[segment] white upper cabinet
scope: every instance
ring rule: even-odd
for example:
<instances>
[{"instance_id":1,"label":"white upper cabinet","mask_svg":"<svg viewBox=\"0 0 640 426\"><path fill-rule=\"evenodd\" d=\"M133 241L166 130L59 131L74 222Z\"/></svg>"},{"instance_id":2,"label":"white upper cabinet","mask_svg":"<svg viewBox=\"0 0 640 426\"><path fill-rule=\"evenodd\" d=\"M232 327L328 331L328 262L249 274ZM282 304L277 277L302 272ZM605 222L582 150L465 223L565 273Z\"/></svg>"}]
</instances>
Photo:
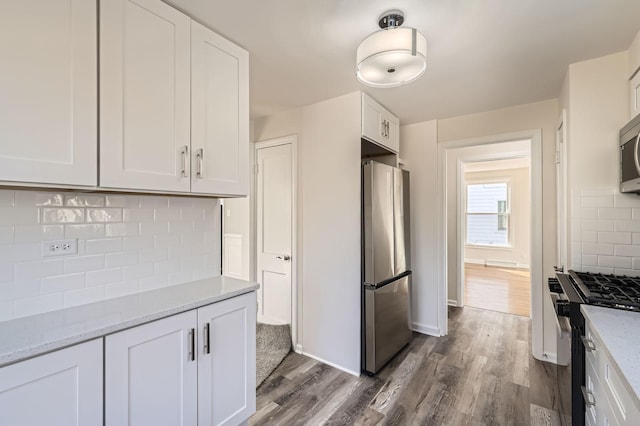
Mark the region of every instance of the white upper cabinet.
<instances>
[{"instance_id":1,"label":"white upper cabinet","mask_svg":"<svg viewBox=\"0 0 640 426\"><path fill-rule=\"evenodd\" d=\"M92 186L97 185L97 47L96 0L21 0L0 2L0 138L0 181L16 181L34 183Z\"/></svg>"},{"instance_id":2,"label":"white upper cabinet","mask_svg":"<svg viewBox=\"0 0 640 426\"><path fill-rule=\"evenodd\" d=\"M60 350L11 365L0 368L0 423L4 425L99 426L103 424L103 339L98 339Z\"/></svg>"},{"instance_id":3,"label":"white upper cabinet","mask_svg":"<svg viewBox=\"0 0 640 426\"><path fill-rule=\"evenodd\" d=\"M389 111L369 96L363 93L362 96L362 137L386 148L395 153L399 153L399 119Z\"/></svg>"},{"instance_id":4,"label":"white upper cabinet","mask_svg":"<svg viewBox=\"0 0 640 426\"><path fill-rule=\"evenodd\" d=\"M192 180L191 191L195 193L210 193L224 195L246 195L248 191L249 107L248 53L244 50L192 20L191 27L191 135L192 165Z\"/></svg>"},{"instance_id":5,"label":"white upper cabinet","mask_svg":"<svg viewBox=\"0 0 640 426\"><path fill-rule=\"evenodd\" d=\"M100 187L186 192L190 189L189 166L190 124L190 18L159 0L111 0L100 2Z\"/></svg>"}]
</instances>

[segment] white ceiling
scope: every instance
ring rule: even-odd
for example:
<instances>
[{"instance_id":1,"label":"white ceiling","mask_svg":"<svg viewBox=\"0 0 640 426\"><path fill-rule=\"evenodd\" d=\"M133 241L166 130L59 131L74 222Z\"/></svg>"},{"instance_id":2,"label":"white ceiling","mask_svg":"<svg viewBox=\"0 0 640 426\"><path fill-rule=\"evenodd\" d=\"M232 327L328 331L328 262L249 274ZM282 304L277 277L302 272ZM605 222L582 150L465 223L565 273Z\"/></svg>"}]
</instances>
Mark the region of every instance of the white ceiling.
<instances>
[{"instance_id":1,"label":"white ceiling","mask_svg":"<svg viewBox=\"0 0 640 426\"><path fill-rule=\"evenodd\" d=\"M251 113L253 118L307 105L360 89L365 90L399 116L403 124L454 116L554 98L558 96L568 64L628 49L640 25L640 0L264 0L167 0L173 5L249 51L251 76ZM355 52L360 41L377 28L377 17L387 9L401 9L405 14L405 25L415 27L426 36L428 43L428 63L426 72L419 80L407 86L393 89L371 89L358 83L355 76Z\"/></svg>"}]
</instances>

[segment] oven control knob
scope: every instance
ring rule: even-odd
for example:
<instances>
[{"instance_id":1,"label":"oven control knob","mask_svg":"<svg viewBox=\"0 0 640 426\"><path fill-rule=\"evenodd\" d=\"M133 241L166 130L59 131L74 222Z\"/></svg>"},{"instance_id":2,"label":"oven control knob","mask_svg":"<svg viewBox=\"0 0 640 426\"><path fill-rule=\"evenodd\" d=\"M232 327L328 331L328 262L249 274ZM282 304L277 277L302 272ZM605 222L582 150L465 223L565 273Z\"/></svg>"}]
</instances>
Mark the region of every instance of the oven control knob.
<instances>
[{"instance_id":1,"label":"oven control knob","mask_svg":"<svg viewBox=\"0 0 640 426\"><path fill-rule=\"evenodd\" d=\"M571 316L570 315L570 305L568 300L557 300L555 304L556 312L558 316L567 317Z\"/></svg>"}]
</instances>

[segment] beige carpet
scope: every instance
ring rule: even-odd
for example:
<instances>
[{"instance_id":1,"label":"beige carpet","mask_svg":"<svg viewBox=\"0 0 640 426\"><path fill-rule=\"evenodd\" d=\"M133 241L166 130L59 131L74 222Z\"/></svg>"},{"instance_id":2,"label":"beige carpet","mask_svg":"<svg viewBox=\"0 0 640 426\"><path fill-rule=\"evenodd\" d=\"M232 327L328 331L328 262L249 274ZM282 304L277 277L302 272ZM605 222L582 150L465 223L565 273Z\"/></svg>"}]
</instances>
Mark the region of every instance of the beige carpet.
<instances>
[{"instance_id":1,"label":"beige carpet","mask_svg":"<svg viewBox=\"0 0 640 426\"><path fill-rule=\"evenodd\" d=\"M256 388L260 386L282 361L291 350L291 333L289 325L274 325L257 323L256 330Z\"/></svg>"}]
</instances>

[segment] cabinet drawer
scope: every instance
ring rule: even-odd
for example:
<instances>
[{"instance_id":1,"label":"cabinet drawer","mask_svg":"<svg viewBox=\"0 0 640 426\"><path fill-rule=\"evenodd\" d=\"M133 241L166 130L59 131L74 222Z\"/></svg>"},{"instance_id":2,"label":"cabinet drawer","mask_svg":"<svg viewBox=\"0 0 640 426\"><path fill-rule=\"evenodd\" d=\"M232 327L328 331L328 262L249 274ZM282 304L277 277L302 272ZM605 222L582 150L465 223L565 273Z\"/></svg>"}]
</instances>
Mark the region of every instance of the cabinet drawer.
<instances>
[{"instance_id":1,"label":"cabinet drawer","mask_svg":"<svg viewBox=\"0 0 640 426\"><path fill-rule=\"evenodd\" d=\"M603 385L599 377L596 373L596 367L592 362L587 361L585 367L585 388L591 395L596 405L586 407L585 420L585 424L613 426L624 425L615 409L610 399L608 399L603 389Z\"/></svg>"}]
</instances>

